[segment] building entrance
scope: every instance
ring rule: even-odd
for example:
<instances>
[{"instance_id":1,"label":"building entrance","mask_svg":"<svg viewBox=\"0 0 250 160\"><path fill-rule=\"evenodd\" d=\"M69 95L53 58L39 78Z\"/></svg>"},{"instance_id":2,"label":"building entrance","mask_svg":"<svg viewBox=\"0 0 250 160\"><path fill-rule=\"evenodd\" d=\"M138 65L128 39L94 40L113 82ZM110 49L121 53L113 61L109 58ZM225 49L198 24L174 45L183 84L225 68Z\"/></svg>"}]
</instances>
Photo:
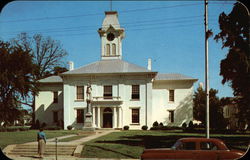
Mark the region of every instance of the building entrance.
<instances>
[{"instance_id":1,"label":"building entrance","mask_svg":"<svg viewBox=\"0 0 250 160\"><path fill-rule=\"evenodd\" d=\"M112 115L113 117L112 109L110 108L105 108L103 112L103 128L112 128Z\"/></svg>"}]
</instances>

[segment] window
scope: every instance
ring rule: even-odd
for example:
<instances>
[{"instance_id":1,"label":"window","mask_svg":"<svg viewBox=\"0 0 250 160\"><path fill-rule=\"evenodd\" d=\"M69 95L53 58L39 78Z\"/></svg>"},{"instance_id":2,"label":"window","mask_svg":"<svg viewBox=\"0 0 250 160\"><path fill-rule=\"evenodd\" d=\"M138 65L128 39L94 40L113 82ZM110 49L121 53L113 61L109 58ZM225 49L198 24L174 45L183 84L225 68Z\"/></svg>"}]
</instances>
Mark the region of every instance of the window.
<instances>
[{"instance_id":1,"label":"window","mask_svg":"<svg viewBox=\"0 0 250 160\"><path fill-rule=\"evenodd\" d=\"M83 100L84 98L84 86L77 86L77 100Z\"/></svg>"},{"instance_id":2,"label":"window","mask_svg":"<svg viewBox=\"0 0 250 160\"><path fill-rule=\"evenodd\" d=\"M169 102L174 102L174 90L169 90Z\"/></svg>"},{"instance_id":3,"label":"window","mask_svg":"<svg viewBox=\"0 0 250 160\"><path fill-rule=\"evenodd\" d=\"M195 150L196 149L195 146L195 142L183 142L183 146L182 150Z\"/></svg>"},{"instance_id":4,"label":"window","mask_svg":"<svg viewBox=\"0 0 250 160\"><path fill-rule=\"evenodd\" d=\"M84 109L77 109L77 118L76 116L77 123L83 123L84 121Z\"/></svg>"},{"instance_id":5,"label":"window","mask_svg":"<svg viewBox=\"0 0 250 160\"><path fill-rule=\"evenodd\" d=\"M103 94L104 99L112 99L112 86L111 85L109 86L104 86L104 96Z\"/></svg>"},{"instance_id":6,"label":"window","mask_svg":"<svg viewBox=\"0 0 250 160\"><path fill-rule=\"evenodd\" d=\"M136 99L138 100L140 97L140 90L139 85L132 85L132 97L131 97L133 100Z\"/></svg>"},{"instance_id":7,"label":"window","mask_svg":"<svg viewBox=\"0 0 250 160\"><path fill-rule=\"evenodd\" d=\"M116 55L116 45L114 44L112 44L112 54L113 56Z\"/></svg>"},{"instance_id":8,"label":"window","mask_svg":"<svg viewBox=\"0 0 250 160\"><path fill-rule=\"evenodd\" d=\"M132 109L132 123L139 123L139 109Z\"/></svg>"},{"instance_id":9,"label":"window","mask_svg":"<svg viewBox=\"0 0 250 160\"><path fill-rule=\"evenodd\" d=\"M169 110L169 120L172 124L174 121L174 110Z\"/></svg>"},{"instance_id":10,"label":"window","mask_svg":"<svg viewBox=\"0 0 250 160\"><path fill-rule=\"evenodd\" d=\"M106 44L106 56L110 56L110 44Z\"/></svg>"},{"instance_id":11,"label":"window","mask_svg":"<svg viewBox=\"0 0 250 160\"><path fill-rule=\"evenodd\" d=\"M53 122L56 123L58 122L58 111L54 111L53 114Z\"/></svg>"},{"instance_id":12,"label":"window","mask_svg":"<svg viewBox=\"0 0 250 160\"><path fill-rule=\"evenodd\" d=\"M216 145L214 143L210 142L201 142L200 145L201 150L217 150L218 149Z\"/></svg>"},{"instance_id":13,"label":"window","mask_svg":"<svg viewBox=\"0 0 250 160\"><path fill-rule=\"evenodd\" d=\"M58 92L56 91L57 92L53 92L53 103L58 103Z\"/></svg>"}]
</instances>

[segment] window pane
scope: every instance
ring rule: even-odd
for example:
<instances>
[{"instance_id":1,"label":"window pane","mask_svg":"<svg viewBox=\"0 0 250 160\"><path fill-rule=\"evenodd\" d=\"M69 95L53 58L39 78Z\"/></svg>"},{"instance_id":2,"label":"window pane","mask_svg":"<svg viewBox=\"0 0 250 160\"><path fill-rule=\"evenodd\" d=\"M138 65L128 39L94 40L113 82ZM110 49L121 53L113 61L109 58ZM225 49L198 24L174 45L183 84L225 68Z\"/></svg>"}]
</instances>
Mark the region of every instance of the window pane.
<instances>
[{"instance_id":1,"label":"window pane","mask_svg":"<svg viewBox=\"0 0 250 160\"><path fill-rule=\"evenodd\" d=\"M82 109L77 109L77 123L83 123L84 121L84 110Z\"/></svg>"},{"instance_id":2,"label":"window pane","mask_svg":"<svg viewBox=\"0 0 250 160\"><path fill-rule=\"evenodd\" d=\"M77 99L84 99L84 86L77 86Z\"/></svg>"},{"instance_id":3,"label":"window pane","mask_svg":"<svg viewBox=\"0 0 250 160\"><path fill-rule=\"evenodd\" d=\"M116 45L114 44L112 44L112 55L116 55Z\"/></svg>"},{"instance_id":4,"label":"window pane","mask_svg":"<svg viewBox=\"0 0 250 160\"><path fill-rule=\"evenodd\" d=\"M112 99L112 86L104 86L104 96L103 94L104 99Z\"/></svg>"},{"instance_id":5,"label":"window pane","mask_svg":"<svg viewBox=\"0 0 250 160\"><path fill-rule=\"evenodd\" d=\"M174 121L174 111L169 111L169 120L172 124Z\"/></svg>"},{"instance_id":6,"label":"window pane","mask_svg":"<svg viewBox=\"0 0 250 160\"><path fill-rule=\"evenodd\" d=\"M183 145L183 150L195 150L195 142L184 142Z\"/></svg>"},{"instance_id":7,"label":"window pane","mask_svg":"<svg viewBox=\"0 0 250 160\"><path fill-rule=\"evenodd\" d=\"M132 123L139 123L139 109L132 109Z\"/></svg>"},{"instance_id":8,"label":"window pane","mask_svg":"<svg viewBox=\"0 0 250 160\"><path fill-rule=\"evenodd\" d=\"M106 44L106 55L109 56L110 54L110 45L108 44Z\"/></svg>"},{"instance_id":9,"label":"window pane","mask_svg":"<svg viewBox=\"0 0 250 160\"><path fill-rule=\"evenodd\" d=\"M174 102L174 90L169 90L169 101Z\"/></svg>"},{"instance_id":10,"label":"window pane","mask_svg":"<svg viewBox=\"0 0 250 160\"><path fill-rule=\"evenodd\" d=\"M139 85L132 85L132 94L131 98L134 99L139 99L140 97L140 96L139 92L140 94Z\"/></svg>"},{"instance_id":11,"label":"window pane","mask_svg":"<svg viewBox=\"0 0 250 160\"><path fill-rule=\"evenodd\" d=\"M58 103L58 92L56 91L57 92L53 92L53 103Z\"/></svg>"}]
</instances>

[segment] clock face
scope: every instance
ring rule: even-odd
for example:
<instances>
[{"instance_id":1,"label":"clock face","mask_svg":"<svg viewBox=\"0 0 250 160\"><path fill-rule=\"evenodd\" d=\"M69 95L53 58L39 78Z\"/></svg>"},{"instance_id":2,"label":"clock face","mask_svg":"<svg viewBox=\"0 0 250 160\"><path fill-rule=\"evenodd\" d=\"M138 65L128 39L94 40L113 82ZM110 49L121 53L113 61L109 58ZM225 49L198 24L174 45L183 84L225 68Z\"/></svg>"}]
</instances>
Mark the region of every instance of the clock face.
<instances>
[{"instance_id":1,"label":"clock face","mask_svg":"<svg viewBox=\"0 0 250 160\"><path fill-rule=\"evenodd\" d=\"M112 33L108 33L107 38L109 41L113 41L115 37L116 36Z\"/></svg>"}]
</instances>

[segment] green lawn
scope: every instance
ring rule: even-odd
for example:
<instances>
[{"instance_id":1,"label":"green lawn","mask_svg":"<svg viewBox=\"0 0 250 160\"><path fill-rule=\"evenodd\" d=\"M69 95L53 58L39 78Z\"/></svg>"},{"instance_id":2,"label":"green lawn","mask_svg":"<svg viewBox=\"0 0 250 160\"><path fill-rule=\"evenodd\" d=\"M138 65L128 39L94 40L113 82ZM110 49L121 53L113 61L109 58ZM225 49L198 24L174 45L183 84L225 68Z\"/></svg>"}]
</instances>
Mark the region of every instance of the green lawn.
<instances>
[{"instance_id":1,"label":"green lawn","mask_svg":"<svg viewBox=\"0 0 250 160\"><path fill-rule=\"evenodd\" d=\"M29 142L36 141L37 135L38 130L30 130L28 131L10 132L0 132L0 148L2 149L6 147L7 145L12 144L19 144ZM47 139L50 138L59 137L57 136L62 136L70 134L75 134L79 131L75 130L70 130L72 131L64 130L45 130L46 135Z\"/></svg>"},{"instance_id":2,"label":"green lawn","mask_svg":"<svg viewBox=\"0 0 250 160\"><path fill-rule=\"evenodd\" d=\"M160 148L171 147L175 143L177 139L185 137L205 137L205 134L187 133L183 133L180 131L143 131L139 131L128 131L114 132L105 136L96 139L85 143L84 142L85 146L82 152L82 157L94 158L139 158L144 148ZM223 140L230 148L246 150L249 143L250 138L250 134L243 135L237 134L239 135L229 135L215 134L211 134L211 138L218 138Z\"/></svg>"}]
</instances>

